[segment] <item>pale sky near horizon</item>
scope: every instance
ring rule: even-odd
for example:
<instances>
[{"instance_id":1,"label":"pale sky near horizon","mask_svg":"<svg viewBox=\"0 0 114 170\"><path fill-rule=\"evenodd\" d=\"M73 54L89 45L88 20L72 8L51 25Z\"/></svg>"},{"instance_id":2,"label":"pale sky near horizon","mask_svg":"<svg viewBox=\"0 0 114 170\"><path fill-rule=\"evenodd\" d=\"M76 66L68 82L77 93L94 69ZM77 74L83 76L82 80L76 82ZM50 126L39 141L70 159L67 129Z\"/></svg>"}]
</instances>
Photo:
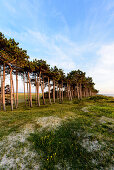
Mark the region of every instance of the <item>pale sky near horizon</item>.
<instances>
[{"instance_id":1,"label":"pale sky near horizon","mask_svg":"<svg viewBox=\"0 0 114 170\"><path fill-rule=\"evenodd\" d=\"M66 73L71 71L79 69L86 72L86 76L91 76L96 85L95 86L99 91L101 93L114 94L114 0L49 0L0 0L0 31L8 38L14 38L20 45L23 49L27 50L29 56L31 60L35 58L47 60L45 61L52 66L57 65L57 67L62 68ZM22 86L20 83L19 90L22 91Z\"/></svg>"}]
</instances>

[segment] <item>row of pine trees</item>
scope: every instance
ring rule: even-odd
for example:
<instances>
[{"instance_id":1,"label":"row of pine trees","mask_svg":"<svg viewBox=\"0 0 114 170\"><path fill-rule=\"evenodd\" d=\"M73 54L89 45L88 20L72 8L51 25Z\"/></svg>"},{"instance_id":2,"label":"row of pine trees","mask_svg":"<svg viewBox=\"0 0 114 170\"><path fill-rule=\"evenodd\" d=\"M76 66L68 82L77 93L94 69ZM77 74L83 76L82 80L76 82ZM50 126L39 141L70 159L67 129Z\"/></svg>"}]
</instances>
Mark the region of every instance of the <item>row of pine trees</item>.
<instances>
[{"instance_id":1,"label":"row of pine trees","mask_svg":"<svg viewBox=\"0 0 114 170\"><path fill-rule=\"evenodd\" d=\"M56 99L58 99L60 103L61 102L67 97L70 101L74 98L82 99L84 97L88 97L94 95L98 92L94 87L94 85L93 81L91 77L87 77L85 76L85 72L83 72L79 70L74 70L67 74L67 77L65 74L63 70L58 68L55 65L53 68L48 65L45 60L40 59L40 60L36 59L32 61L29 60L30 57L27 55L27 51L19 47L19 43L18 43L13 39L7 39L1 32L0 35L0 76L1 80L0 97L0 111L2 108L5 112L6 110L6 97L5 84L6 76L10 74L10 97L11 109L12 111L14 107L17 108L18 106L18 88L19 84L18 77L21 76L24 84L24 95L25 105L29 104L28 105L32 108L32 98L31 87L34 86L35 88L35 102L37 106L40 106L40 88L42 93L43 104L45 104L45 89L49 88L48 89L48 93L49 103L55 103ZM16 77L16 91L15 93L14 86L14 77Z\"/></svg>"}]
</instances>

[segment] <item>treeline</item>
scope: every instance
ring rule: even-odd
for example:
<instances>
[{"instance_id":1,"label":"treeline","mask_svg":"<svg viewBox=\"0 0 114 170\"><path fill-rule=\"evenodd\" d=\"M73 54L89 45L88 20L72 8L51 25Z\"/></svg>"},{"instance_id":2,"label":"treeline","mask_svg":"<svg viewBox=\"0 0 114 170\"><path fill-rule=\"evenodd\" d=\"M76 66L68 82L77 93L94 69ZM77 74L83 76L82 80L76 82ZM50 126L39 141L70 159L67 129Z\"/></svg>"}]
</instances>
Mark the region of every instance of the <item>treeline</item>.
<instances>
[{"instance_id":1,"label":"treeline","mask_svg":"<svg viewBox=\"0 0 114 170\"><path fill-rule=\"evenodd\" d=\"M11 110L13 110L13 107L17 108L18 106L18 88L19 84L18 79L19 74L22 78L24 85L24 95L25 105L30 105L28 106L32 107L32 101L31 86L33 85L35 88L35 101L36 105L40 106L40 97L39 95L40 87L42 92L43 104L45 104L45 88L48 87L48 96L50 105L52 103L51 98L52 98L54 104L56 99L57 99L61 102L62 102L64 98L69 98L67 99L71 100L76 97L79 99L83 98L81 97L86 97L94 95L98 92L94 87L94 85L93 81L91 77L87 77L85 76L85 72L83 72L79 70L74 70L69 73L68 73L66 77L65 74L63 70L56 67L55 65L53 68L43 60L42 59L40 60L36 59L32 61L29 61L29 56L27 55L27 51L19 47L19 43L18 43L13 39L7 39L1 32L0 35L0 76L1 80L0 97L0 111L3 107L4 112L6 109L6 104L5 99L6 95L5 84L6 76L10 74L10 96ZM16 92L14 92L14 82L13 78L15 74L16 78ZM27 94L26 96L26 92L27 90Z\"/></svg>"}]
</instances>

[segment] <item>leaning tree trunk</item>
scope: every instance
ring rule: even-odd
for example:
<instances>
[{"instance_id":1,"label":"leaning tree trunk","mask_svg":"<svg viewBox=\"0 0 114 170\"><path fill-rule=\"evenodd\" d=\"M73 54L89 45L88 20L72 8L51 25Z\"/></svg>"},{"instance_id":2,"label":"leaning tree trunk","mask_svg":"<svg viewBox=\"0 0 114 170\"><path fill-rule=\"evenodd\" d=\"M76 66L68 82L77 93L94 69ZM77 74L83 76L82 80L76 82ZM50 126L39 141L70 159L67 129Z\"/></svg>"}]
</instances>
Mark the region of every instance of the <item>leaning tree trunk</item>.
<instances>
[{"instance_id":1,"label":"leaning tree trunk","mask_svg":"<svg viewBox=\"0 0 114 170\"><path fill-rule=\"evenodd\" d=\"M48 91L49 103L51 104L50 91L50 81L48 76Z\"/></svg>"},{"instance_id":2,"label":"leaning tree trunk","mask_svg":"<svg viewBox=\"0 0 114 170\"><path fill-rule=\"evenodd\" d=\"M16 69L16 109L18 106L18 73Z\"/></svg>"},{"instance_id":3,"label":"leaning tree trunk","mask_svg":"<svg viewBox=\"0 0 114 170\"><path fill-rule=\"evenodd\" d=\"M2 87L2 100L3 106L3 110L6 111L5 102L5 62L3 65L3 74Z\"/></svg>"},{"instance_id":4,"label":"leaning tree trunk","mask_svg":"<svg viewBox=\"0 0 114 170\"><path fill-rule=\"evenodd\" d=\"M53 80L53 101L55 104L55 80Z\"/></svg>"},{"instance_id":5,"label":"leaning tree trunk","mask_svg":"<svg viewBox=\"0 0 114 170\"><path fill-rule=\"evenodd\" d=\"M11 106L11 111L13 111L13 99L12 86L12 67L10 70L10 94Z\"/></svg>"},{"instance_id":6,"label":"leaning tree trunk","mask_svg":"<svg viewBox=\"0 0 114 170\"><path fill-rule=\"evenodd\" d=\"M29 90L30 102L30 107L32 107L32 99L31 88L31 84L29 72L28 73L29 85Z\"/></svg>"}]
</instances>

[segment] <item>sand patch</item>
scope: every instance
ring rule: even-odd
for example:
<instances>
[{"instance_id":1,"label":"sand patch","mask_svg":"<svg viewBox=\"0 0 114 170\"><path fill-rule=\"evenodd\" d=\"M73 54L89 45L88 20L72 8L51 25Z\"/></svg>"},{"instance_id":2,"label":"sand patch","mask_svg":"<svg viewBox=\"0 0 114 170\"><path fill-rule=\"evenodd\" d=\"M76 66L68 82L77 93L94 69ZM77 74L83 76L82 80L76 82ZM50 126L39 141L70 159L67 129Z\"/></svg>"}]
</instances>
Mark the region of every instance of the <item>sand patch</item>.
<instances>
[{"instance_id":1,"label":"sand patch","mask_svg":"<svg viewBox=\"0 0 114 170\"><path fill-rule=\"evenodd\" d=\"M101 145L99 144L97 140L93 141L91 141L88 139L83 139L82 144L83 147L87 149L88 153L89 152L97 151L101 149Z\"/></svg>"},{"instance_id":2,"label":"sand patch","mask_svg":"<svg viewBox=\"0 0 114 170\"><path fill-rule=\"evenodd\" d=\"M19 133L13 133L6 137L5 136L1 142L0 140L0 169L39 169L40 165L40 157L36 152L35 150L31 149L31 145L28 141L27 138L29 137L30 133L34 133L35 127L36 123L37 124L39 128L38 130L42 130L46 128L47 130L50 129L54 129L58 127L61 123L63 120L63 119L56 117L50 116L48 117L41 117L36 120L34 124L26 124Z\"/></svg>"},{"instance_id":3,"label":"sand patch","mask_svg":"<svg viewBox=\"0 0 114 170\"><path fill-rule=\"evenodd\" d=\"M83 107L81 110L85 112L89 112L88 107Z\"/></svg>"}]
</instances>

